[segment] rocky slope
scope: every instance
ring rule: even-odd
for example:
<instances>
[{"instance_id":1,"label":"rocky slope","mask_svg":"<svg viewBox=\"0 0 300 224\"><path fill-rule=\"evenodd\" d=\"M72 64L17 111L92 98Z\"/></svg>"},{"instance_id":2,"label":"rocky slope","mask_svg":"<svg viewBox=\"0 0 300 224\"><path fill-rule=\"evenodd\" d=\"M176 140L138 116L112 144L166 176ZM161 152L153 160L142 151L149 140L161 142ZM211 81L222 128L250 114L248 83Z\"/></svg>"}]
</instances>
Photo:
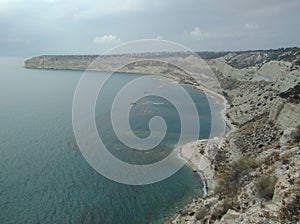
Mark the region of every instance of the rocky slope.
<instances>
[{"instance_id":1,"label":"rocky slope","mask_svg":"<svg viewBox=\"0 0 300 224\"><path fill-rule=\"evenodd\" d=\"M228 105L227 116L237 128L224 139L224 145L212 149L217 152L215 157L210 159L209 176L213 175L214 185L211 185L206 197L195 200L183 210L179 211L168 223L294 223L300 223L300 105L300 87L299 50L295 49L290 49L270 58L263 52L251 52L228 54L222 57L208 61L221 83ZM203 147L198 143L197 149L203 152Z\"/></svg>"}]
</instances>

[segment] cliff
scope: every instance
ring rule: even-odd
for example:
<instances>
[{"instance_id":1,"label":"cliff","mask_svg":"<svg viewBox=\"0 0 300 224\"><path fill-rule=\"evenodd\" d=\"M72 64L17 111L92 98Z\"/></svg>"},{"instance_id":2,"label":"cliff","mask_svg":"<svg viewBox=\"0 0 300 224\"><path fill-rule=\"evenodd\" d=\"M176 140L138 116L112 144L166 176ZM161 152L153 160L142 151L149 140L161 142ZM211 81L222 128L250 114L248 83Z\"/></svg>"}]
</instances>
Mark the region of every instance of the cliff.
<instances>
[{"instance_id":1,"label":"cliff","mask_svg":"<svg viewBox=\"0 0 300 224\"><path fill-rule=\"evenodd\" d=\"M79 70L105 71L110 72L136 73L141 74L155 74L164 75L181 83L192 84L196 83L196 81L184 71L176 66L172 66L171 63L165 63L162 61L170 61L175 60L184 62L186 57L191 55L183 52L179 52L177 53L149 53L131 54L109 55L47 55L34 57L25 61L25 68L36 69L56 69ZM100 60L96 60L97 58L101 58Z\"/></svg>"},{"instance_id":2,"label":"cliff","mask_svg":"<svg viewBox=\"0 0 300 224\"><path fill-rule=\"evenodd\" d=\"M210 159L209 164L203 172L207 171L214 184L208 186L208 196L196 199L183 210L179 211L172 219L168 220L169 223L277 223L297 223L300 219L300 95L299 87L300 83L300 49L294 49L279 50L275 56L264 51L237 53L231 53L215 59L208 60L209 64L216 74L224 92L228 106L226 115L236 128L224 139L224 144L220 147L214 147L209 150L215 151L216 156ZM196 146L196 150L208 159L207 152L203 151L204 146L199 142Z\"/></svg>"}]
</instances>

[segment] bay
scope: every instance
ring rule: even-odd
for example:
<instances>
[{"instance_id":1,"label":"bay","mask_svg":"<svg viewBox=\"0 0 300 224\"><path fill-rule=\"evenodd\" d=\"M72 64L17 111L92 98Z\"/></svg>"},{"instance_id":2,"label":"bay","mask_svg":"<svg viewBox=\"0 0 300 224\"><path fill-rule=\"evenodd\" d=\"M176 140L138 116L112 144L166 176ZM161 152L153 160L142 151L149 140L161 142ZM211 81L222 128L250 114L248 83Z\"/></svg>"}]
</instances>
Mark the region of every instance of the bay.
<instances>
[{"instance_id":1,"label":"bay","mask_svg":"<svg viewBox=\"0 0 300 224\"><path fill-rule=\"evenodd\" d=\"M201 196L202 186L198 176L193 173L190 167L185 166L172 176L160 182L143 186L134 186L121 184L110 180L97 173L84 159L76 145L72 127L72 104L75 88L82 74L81 71L47 70L36 70L22 68L23 58L7 58L1 57L0 62L0 223L142 223L162 223L169 216L196 197ZM97 125L100 135L105 139L105 143L115 156L127 162L141 164L154 162L164 157L173 149L180 132L180 126L178 122L178 115L170 103L156 97L150 97L143 99L133 107L131 122L133 129L138 136L143 137L149 135L148 122L150 116L162 114L170 126L167 137L161 145L150 153L146 158L125 147L114 135L109 119L111 99L115 94L119 87L136 78L136 74L115 73L107 85L107 90L102 98L99 98L96 108L96 117ZM201 115L201 125L200 138L205 138L209 135L210 127L210 112L207 108L207 101L201 92L194 90L190 87L185 87L194 100ZM145 117L145 109L149 112Z\"/></svg>"}]
</instances>

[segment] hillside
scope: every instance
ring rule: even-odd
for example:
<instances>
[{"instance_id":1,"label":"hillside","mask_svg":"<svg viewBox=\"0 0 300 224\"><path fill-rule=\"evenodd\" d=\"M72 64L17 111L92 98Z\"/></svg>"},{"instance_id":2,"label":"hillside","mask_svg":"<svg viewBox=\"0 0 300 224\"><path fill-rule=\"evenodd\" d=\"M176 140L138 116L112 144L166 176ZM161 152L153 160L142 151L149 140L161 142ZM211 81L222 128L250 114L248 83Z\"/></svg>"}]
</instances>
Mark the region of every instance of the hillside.
<instances>
[{"instance_id":1,"label":"hillside","mask_svg":"<svg viewBox=\"0 0 300 224\"><path fill-rule=\"evenodd\" d=\"M208 165L202 169L201 158L199 162L199 168L208 182L208 195L204 198L199 198L195 200L183 210L179 211L169 222L174 223L283 223L297 223L300 219L300 125L300 88L299 49L294 48L283 51L278 51L276 56L272 52L271 57L267 57L267 52L262 51L238 53L229 53L222 57L208 60L209 64L216 74L224 92L228 105L226 115L236 129L223 139L225 143L219 148L214 146L206 147L199 141L194 146L199 156L209 161ZM210 156L212 151L216 152L214 157Z\"/></svg>"}]
</instances>

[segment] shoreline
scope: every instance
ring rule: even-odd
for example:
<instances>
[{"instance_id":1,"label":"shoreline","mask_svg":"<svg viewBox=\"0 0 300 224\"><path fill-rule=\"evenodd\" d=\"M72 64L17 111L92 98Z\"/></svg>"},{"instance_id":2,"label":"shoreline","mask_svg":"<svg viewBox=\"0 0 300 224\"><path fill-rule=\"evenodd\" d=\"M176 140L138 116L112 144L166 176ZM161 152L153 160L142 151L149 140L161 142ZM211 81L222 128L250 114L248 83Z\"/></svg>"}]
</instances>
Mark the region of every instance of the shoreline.
<instances>
[{"instance_id":1,"label":"shoreline","mask_svg":"<svg viewBox=\"0 0 300 224\"><path fill-rule=\"evenodd\" d=\"M223 136L219 137L214 137L211 139L201 139L196 141L190 142L184 145L178 147L178 155L179 159L185 160L188 166L192 168L193 172L198 174L203 184L203 199L210 194L212 190L212 186L214 186L215 182L213 179L214 171L210 168L212 158L209 157L210 146L206 144L215 142L219 146L223 145L222 141L227 138L230 134L236 130L236 127L234 126L226 115L226 110L229 105L225 97L215 92L197 87L193 89L200 91L205 92L215 100L216 100L216 103L224 104L224 109L219 112L222 120L225 124L225 131Z\"/></svg>"},{"instance_id":2,"label":"shoreline","mask_svg":"<svg viewBox=\"0 0 300 224\"><path fill-rule=\"evenodd\" d=\"M182 146L178 147L178 158L184 160L189 167L192 168L193 172L198 174L197 175L200 177L201 182L203 185L203 190L202 188L203 193L203 197L206 197L208 192L207 191L207 182L205 178L204 177L203 171L199 169L199 164L197 164L197 160L195 158L195 152L194 147L198 145L196 144L199 142L205 142L205 143L209 140L205 139L201 139L203 140L193 141L195 142L190 142ZM194 151L194 152L191 156L185 155L186 150L187 151Z\"/></svg>"}]
</instances>

